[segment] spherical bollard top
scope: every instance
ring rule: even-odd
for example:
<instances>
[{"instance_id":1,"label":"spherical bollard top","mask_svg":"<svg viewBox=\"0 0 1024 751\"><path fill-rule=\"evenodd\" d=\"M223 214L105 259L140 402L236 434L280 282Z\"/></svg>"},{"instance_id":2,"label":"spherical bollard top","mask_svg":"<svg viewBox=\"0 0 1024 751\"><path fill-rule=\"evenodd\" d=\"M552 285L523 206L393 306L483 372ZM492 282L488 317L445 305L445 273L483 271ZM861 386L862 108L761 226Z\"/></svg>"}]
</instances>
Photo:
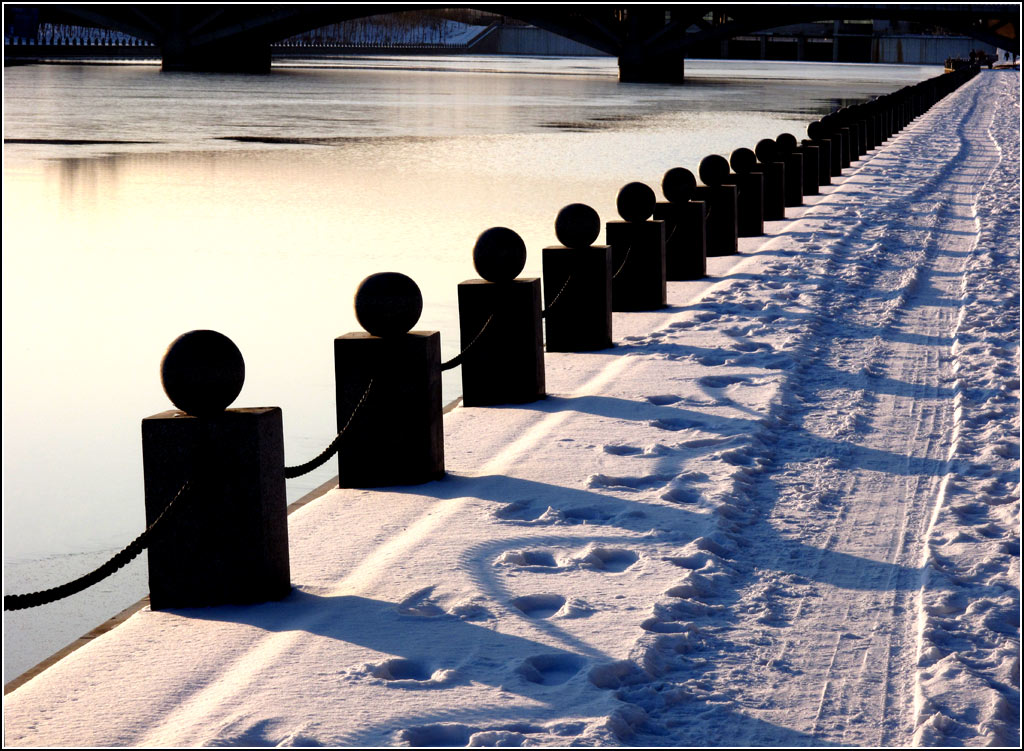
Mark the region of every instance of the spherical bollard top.
<instances>
[{"instance_id":1,"label":"spherical bollard top","mask_svg":"<svg viewBox=\"0 0 1024 751\"><path fill-rule=\"evenodd\" d=\"M688 169L677 167L669 170L664 175L661 186L663 194L670 203L677 204L685 204L690 200L696 190L696 178Z\"/></svg>"},{"instance_id":2,"label":"spherical bollard top","mask_svg":"<svg viewBox=\"0 0 1024 751\"><path fill-rule=\"evenodd\" d=\"M580 203L574 203L566 206L561 209L555 219L555 232L556 236L563 246L570 248L587 248L599 237L601 226L600 217L596 211L588 205Z\"/></svg>"},{"instance_id":3,"label":"spherical bollard top","mask_svg":"<svg viewBox=\"0 0 1024 751\"><path fill-rule=\"evenodd\" d=\"M622 187L618 194L616 203L619 214L625 220L629 222L644 222L653 214L657 200L655 193L649 186L640 182L631 182Z\"/></svg>"},{"instance_id":4,"label":"spherical bollard top","mask_svg":"<svg viewBox=\"0 0 1024 751\"><path fill-rule=\"evenodd\" d=\"M738 174L749 174L757 162L757 158L754 152L748 148L742 147L734 150L730 156L729 162L733 170Z\"/></svg>"},{"instance_id":5,"label":"spherical bollard top","mask_svg":"<svg viewBox=\"0 0 1024 751\"><path fill-rule=\"evenodd\" d=\"M210 330L194 330L181 335L170 344L161 362L161 379L165 393L176 407L187 414L199 417L211 416L222 412L231 404L241 391L245 375L244 361L238 348L229 338L218 332Z\"/></svg>"},{"instance_id":6,"label":"spherical bollard top","mask_svg":"<svg viewBox=\"0 0 1024 751\"><path fill-rule=\"evenodd\" d=\"M821 121L811 121L807 127L807 134L809 139L814 140L819 140L825 137L825 127Z\"/></svg>"},{"instance_id":7,"label":"spherical bollard top","mask_svg":"<svg viewBox=\"0 0 1024 751\"><path fill-rule=\"evenodd\" d=\"M525 266L527 254L525 243L515 231L504 227L493 227L481 233L477 239L473 251L473 260L475 268L482 278L488 281L498 283L511 281L515 279Z\"/></svg>"},{"instance_id":8,"label":"spherical bollard top","mask_svg":"<svg viewBox=\"0 0 1024 751\"><path fill-rule=\"evenodd\" d=\"M421 293L415 282L406 275L396 272L379 272L366 277L360 284L355 294L354 301L356 318L362 327L370 334L380 337L396 336L404 334L411 330L421 315L423 303Z\"/></svg>"},{"instance_id":9,"label":"spherical bollard top","mask_svg":"<svg viewBox=\"0 0 1024 751\"><path fill-rule=\"evenodd\" d=\"M779 153L778 146L774 140L770 139L763 139L756 144L755 153L758 159L763 163L773 162L778 161Z\"/></svg>"},{"instance_id":10,"label":"spherical bollard top","mask_svg":"<svg viewBox=\"0 0 1024 751\"><path fill-rule=\"evenodd\" d=\"M781 153L786 154L792 153L797 146L797 140L791 133L782 133L775 139L778 147Z\"/></svg>"},{"instance_id":11,"label":"spherical bollard top","mask_svg":"<svg viewBox=\"0 0 1024 751\"><path fill-rule=\"evenodd\" d=\"M729 176L730 168L728 160L723 156L716 154L712 154L702 159L699 166L698 171L700 177L704 184L711 187L720 187Z\"/></svg>"}]
</instances>

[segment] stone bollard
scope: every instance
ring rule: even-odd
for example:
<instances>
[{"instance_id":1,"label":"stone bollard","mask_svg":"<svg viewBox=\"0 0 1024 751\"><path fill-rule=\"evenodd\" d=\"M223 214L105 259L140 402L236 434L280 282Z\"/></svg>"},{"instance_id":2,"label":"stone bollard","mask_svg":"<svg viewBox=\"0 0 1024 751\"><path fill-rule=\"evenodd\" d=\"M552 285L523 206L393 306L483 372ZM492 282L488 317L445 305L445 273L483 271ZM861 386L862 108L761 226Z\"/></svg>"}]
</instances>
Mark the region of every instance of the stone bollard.
<instances>
[{"instance_id":1,"label":"stone bollard","mask_svg":"<svg viewBox=\"0 0 1024 751\"><path fill-rule=\"evenodd\" d=\"M827 136L831 142L831 173L832 177L841 176L844 165L843 160L844 154L846 150L846 140L840 128L837 120L832 113L821 118L820 121Z\"/></svg>"},{"instance_id":2,"label":"stone bollard","mask_svg":"<svg viewBox=\"0 0 1024 751\"><path fill-rule=\"evenodd\" d=\"M748 148L740 148L733 151L730 156L729 163L734 172L726 181L727 184L734 184L737 188L737 228L739 237L756 237L764 234L764 175L759 171L755 171L757 160L755 153Z\"/></svg>"},{"instance_id":3,"label":"stone bollard","mask_svg":"<svg viewBox=\"0 0 1024 751\"><path fill-rule=\"evenodd\" d=\"M623 220L606 222L606 239L612 254L612 310L617 311L642 311L663 308L667 302L665 243L665 224L662 220L648 221L654 210L656 202L654 191L644 183L632 182L622 188L617 195L617 208Z\"/></svg>"},{"instance_id":4,"label":"stone bollard","mask_svg":"<svg viewBox=\"0 0 1024 751\"><path fill-rule=\"evenodd\" d=\"M822 118L822 121L830 131L839 137L839 151L840 173L842 169L848 168L851 164L851 133L849 128L844 126L842 120L838 112L834 112ZM832 175L836 175L835 170Z\"/></svg>"},{"instance_id":5,"label":"stone bollard","mask_svg":"<svg viewBox=\"0 0 1024 751\"><path fill-rule=\"evenodd\" d=\"M771 139L763 139L755 146L755 154L760 163L759 169L764 176L764 220L769 221L785 220L785 209L785 163L781 161L777 144Z\"/></svg>"},{"instance_id":6,"label":"stone bollard","mask_svg":"<svg viewBox=\"0 0 1024 751\"><path fill-rule=\"evenodd\" d=\"M724 184L729 175L729 164L725 157L718 155L710 155L701 160L698 173L705 185L695 188L695 198L706 202L708 211L707 252L708 257L731 255L738 253L737 190L736 185Z\"/></svg>"},{"instance_id":7,"label":"stone bollard","mask_svg":"<svg viewBox=\"0 0 1024 751\"><path fill-rule=\"evenodd\" d=\"M143 419L142 428L146 523L151 526L187 481L189 485L148 545L150 605L153 610L264 602L285 597L291 589L287 530L282 415L280 407L226 409L240 392L244 381L244 361L233 341L215 331L197 330L181 335L169 347L160 366L164 391L177 408Z\"/></svg>"},{"instance_id":8,"label":"stone bollard","mask_svg":"<svg viewBox=\"0 0 1024 751\"><path fill-rule=\"evenodd\" d=\"M795 207L803 205L803 155L795 152L796 140L791 134L785 133L775 139L781 160L785 163L785 189L784 198L786 207Z\"/></svg>"},{"instance_id":9,"label":"stone bollard","mask_svg":"<svg viewBox=\"0 0 1024 751\"><path fill-rule=\"evenodd\" d=\"M577 203L565 206L555 219L555 234L562 245L546 247L542 252L544 311L547 352L579 352L612 348L612 285L611 250L608 245L591 246L599 235L601 226L599 215L591 206Z\"/></svg>"},{"instance_id":10,"label":"stone bollard","mask_svg":"<svg viewBox=\"0 0 1024 751\"><path fill-rule=\"evenodd\" d=\"M799 154L802 158L802 196L819 195L818 182L819 160L819 150L817 146L799 142L792 134L786 133L779 136L791 148L792 153Z\"/></svg>"},{"instance_id":11,"label":"stone bollard","mask_svg":"<svg viewBox=\"0 0 1024 751\"><path fill-rule=\"evenodd\" d=\"M463 404L468 407L531 402L546 397L541 314L541 280L537 278L516 279L526 262L526 246L518 234L509 228L495 227L482 232L474 246L473 257L475 268L482 278L464 281L458 285L458 298L462 351L466 353L462 366Z\"/></svg>"},{"instance_id":12,"label":"stone bollard","mask_svg":"<svg viewBox=\"0 0 1024 751\"><path fill-rule=\"evenodd\" d=\"M803 142L804 144L818 146L818 186L831 185L833 141L827 137L824 127L820 121L813 121L807 125L808 139Z\"/></svg>"},{"instance_id":13,"label":"stone bollard","mask_svg":"<svg viewBox=\"0 0 1024 751\"><path fill-rule=\"evenodd\" d=\"M859 160L864 153L862 149L863 142L861 125L855 118L851 110L847 107L843 107L837 112L845 128L848 128L850 133L850 159L851 163Z\"/></svg>"},{"instance_id":14,"label":"stone bollard","mask_svg":"<svg viewBox=\"0 0 1024 751\"><path fill-rule=\"evenodd\" d=\"M865 108L862 104L856 104L848 108L850 115L857 124L860 131L860 151L862 156L865 155L874 148L873 135L873 125L867 115Z\"/></svg>"},{"instance_id":15,"label":"stone bollard","mask_svg":"<svg viewBox=\"0 0 1024 751\"><path fill-rule=\"evenodd\" d=\"M685 168L677 167L666 171L662 181L662 192L667 201L656 203L653 218L665 222L666 242L666 279L672 281L694 280L706 277L707 235L707 224L706 204L702 201L691 201L696 188L696 180L691 172Z\"/></svg>"},{"instance_id":16,"label":"stone bollard","mask_svg":"<svg viewBox=\"0 0 1024 751\"><path fill-rule=\"evenodd\" d=\"M407 276L393 271L370 275L359 284L354 300L356 318L365 331L348 333L334 340L338 431L348 425L338 452L339 488L359 488L418 484L443 477L444 465L440 362L440 334L435 331L411 331L422 311L422 297L417 284Z\"/></svg>"}]
</instances>

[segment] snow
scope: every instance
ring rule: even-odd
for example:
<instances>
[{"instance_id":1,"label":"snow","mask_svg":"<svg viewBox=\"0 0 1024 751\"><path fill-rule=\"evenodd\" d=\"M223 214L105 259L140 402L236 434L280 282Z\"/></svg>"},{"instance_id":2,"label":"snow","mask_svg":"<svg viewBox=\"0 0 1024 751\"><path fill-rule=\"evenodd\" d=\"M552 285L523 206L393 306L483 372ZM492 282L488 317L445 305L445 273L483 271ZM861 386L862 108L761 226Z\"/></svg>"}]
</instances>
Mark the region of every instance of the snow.
<instances>
[{"instance_id":1,"label":"snow","mask_svg":"<svg viewBox=\"0 0 1024 751\"><path fill-rule=\"evenodd\" d=\"M138 613L5 697L5 743L20 746L342 745L493 746L543 745L754 746L1019 745L1020 79L1016 71L983 72L807 202L796 221L769 223L770 236L742 241L740 257L711 259L708 280L669 284L670 308L652 313L615 314L616 348L592 354L547 354L548 399L525 406L455 410L445 418L447 479L417 487L331 491L289 517L294 592L279 604Z\"/></svg>"}]
</instances>

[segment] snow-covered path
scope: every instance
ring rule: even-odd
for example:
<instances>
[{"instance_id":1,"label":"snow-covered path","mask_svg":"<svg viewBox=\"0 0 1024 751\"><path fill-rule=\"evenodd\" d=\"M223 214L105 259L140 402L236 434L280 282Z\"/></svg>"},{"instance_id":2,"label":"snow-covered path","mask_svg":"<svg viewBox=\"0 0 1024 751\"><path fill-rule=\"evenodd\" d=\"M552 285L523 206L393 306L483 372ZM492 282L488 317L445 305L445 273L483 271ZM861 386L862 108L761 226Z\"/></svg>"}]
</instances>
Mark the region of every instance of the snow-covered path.
<instances>
[{"instance_id":1,"label":"snow-covered path","mask_svg":"<svg viewBox=\"0 0 1024 751\"><path fill-rule=\"evenodd\" d=\"M419 487L370 491L335 490L289 517L294 593L280 604L139 614L6 697L5 740L10 745L772 745L1015 745L1019 737L1020 123L1019 73L981 73L863 161L790 224L774 223L771 239L744 242L745 259L713 259L710 281L670 285L669 310L615 316L617 347L602 353L547 355L548 400L520 407L455 410L446 420L447 479Z\"/></svg>"}]
</instances>

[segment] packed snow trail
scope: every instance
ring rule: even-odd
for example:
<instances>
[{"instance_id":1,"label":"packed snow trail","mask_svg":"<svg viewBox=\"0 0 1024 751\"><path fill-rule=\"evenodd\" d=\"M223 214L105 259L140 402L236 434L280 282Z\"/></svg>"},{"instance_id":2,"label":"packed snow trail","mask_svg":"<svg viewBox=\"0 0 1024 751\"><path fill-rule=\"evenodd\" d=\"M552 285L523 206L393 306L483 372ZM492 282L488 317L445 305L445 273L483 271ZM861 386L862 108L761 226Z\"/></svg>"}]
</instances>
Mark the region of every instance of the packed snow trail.
<instances>
[{"instance_id":1,"label":"packed snow trail","mask_svg":"<svg viewBox=\"0 0 1024 751\"><path fill-rule=\"evenodd\" d=\"M7 696L5 741L13 745L324 745L505 746L518 745L802 746L813 745L1014 745L1019 735L1019 305L1019 73L983 72L846 173L794 222L773 224L773 238L744 241L744 259L711 259L712 279L671 285L669 310L615 316L617 347L600 353L547 355L548 399L527 406L455 410L445 422L448 478L411 489L333 490L289 517L294 593L279 604L140 613Z\"/></svg>"},{"instance_id":2,"label":"packed snow trail","mask_svg":"<svg viewBox=\"0 0 1024 751\"><path fill-rule=\"evenodd\" d=\"M778 363L789 372L770 414L747 443L748 459L759 467L755 481L734 495L722 560L700 558L691 579L726 570L729 587L687 596L717 610L669 622L712 640L710 648L694 649L692 637L671 673L695 678L673 678L671 706L662 707L645 688L635 702L661 725L678 727L671 741L700 746L726 727L736 745L777 745L779 726L804 734L807 742L860 746L959 743L1015 745L1019 685L1015 623L1019 574L1014 478L1019 410L1015 339L1019 238L1019 158L1019 101L1007 76L995 109L985 103L994 93L979 84L948 99L859 171L834 198L806 214L801 223L814 229L803 241L811 253L777 266L776 273L802 277L803 284L776 285L807 310L791 360ZM937 545L947 541L932 526L958 476L948 459L963 442L966 412L959 382L967 286L976 284L979 235L978 203L991 194L1010 204L989 232L989 244L1001 243L997 258L987 257L992 286L983 311L1000 323L990 333L997 355L978 376L1001 409L980 419L995 424L983 443L1007 460L1001 473L981 463L981 481L1001 491L988 505L967 502L946 533L969 546L964 562L982 569L984 599L970 606L985 613L959 635L969 649L953 647L938 616L964 612L973 594L947 576L940 585L934 575ZM748 300L761 301L774 276L771 268L743 294L734 285L704 304L744 321ZM661 341L695 343L711 324L696 325ZM694 682L704 701L679 702L674 692ZM933 690L928 665L943 655L947 671ZM734 327L750 347L764 326ZM963 515L977 515L975 535L963 529ZM913 181L899 179L907 163L916 167ZM996 189L988 185L997 168L1003 176ZM648 649L666 652L657 639ZM859 182L866 191L845 190Z\"/></svg>"}]
</instances>

